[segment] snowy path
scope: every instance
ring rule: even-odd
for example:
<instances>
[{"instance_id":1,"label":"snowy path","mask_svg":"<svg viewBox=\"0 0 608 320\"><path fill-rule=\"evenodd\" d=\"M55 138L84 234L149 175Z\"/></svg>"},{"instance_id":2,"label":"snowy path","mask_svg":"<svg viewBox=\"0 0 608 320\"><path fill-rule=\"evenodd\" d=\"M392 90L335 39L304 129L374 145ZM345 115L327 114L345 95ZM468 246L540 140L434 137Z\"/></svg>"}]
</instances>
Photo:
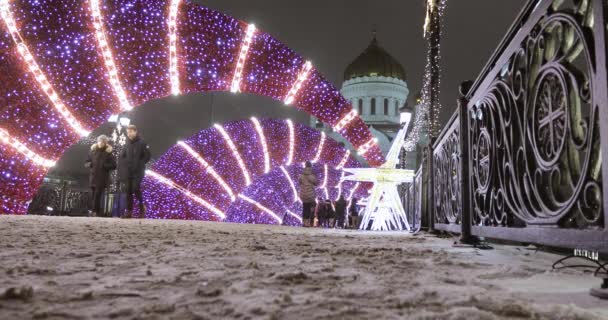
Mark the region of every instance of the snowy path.
<instances>
[{"instance_id":1,"label":"snowy path","mask_svg":"<svg viewBox=\"0 0 608 320\"><path fill-rule=\"evenodd\" d=\"M497 245L496 250L484 251L451 248L451 240L422 235L415 236L395 233L369 233L354 231L334 231L255 225L242 225L181 221L167 221L0 216L0 319L79 319L83 318L148 319L397 319L608 319L608 303L588 296L589 288L600 283L588 275L572 271L548 272L557 255Z\"/></svg>"}]
</instances>

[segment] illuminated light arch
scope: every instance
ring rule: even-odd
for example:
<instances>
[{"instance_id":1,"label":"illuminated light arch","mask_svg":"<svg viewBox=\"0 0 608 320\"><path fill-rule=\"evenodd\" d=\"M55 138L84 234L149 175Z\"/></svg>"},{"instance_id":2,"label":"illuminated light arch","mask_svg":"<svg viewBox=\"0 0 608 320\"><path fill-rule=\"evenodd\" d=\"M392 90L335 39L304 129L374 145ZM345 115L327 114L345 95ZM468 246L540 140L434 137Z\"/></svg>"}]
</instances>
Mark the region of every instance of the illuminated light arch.
<instances>
[{"instance_id":1,"label":"illuminated light arch","mask_svg":"<svg viewBox=\"0 0 608 320\"><path fill-rule=\"evenodd\" d=\"M272 159L283 159L283 163L271 162L272 166L268 172L265 169L265 158L260 155L265 151L259 138L255 133L257 129L254 121L246 120L234 121L203 130L184 141L179 142L157 161L151 169L155 173L173 182L169 184L153 176L144 178L144 192L149 218L199 219L221 221L215 213L200 205L200 200L205 201L221 212L226 213L236 204L245 201L261 213L270 214L265 208L275 213L285 213L281 195L281 206L269 205L267 200L275 198L271 196L264 198L268 191L259 190L257 182L260 178L270 174L281 185L280 189L270 191L289 195L289 199L283 202L295 212L299 197L295 183L302 169L301 163L317 153L315 147L322 134L311 128L285 120L269 119L256 119L260 128L265 134L268 145L279 145L271 151L266 149ZM330 138L325 141L325 151L316 166L321 169L318 176L323 182L323 188L318 189L322 197L329 197L326 186L338 184L342 175L341 170L335 167L342 162L346 150L344 146ZM294 154L294 162L291 166L286 163L289 143L283 136L289 130L290 122L296 136L301 138ZM253 155L247 164L251 174L249 184L245 183L239 169L244 162L236 160L245 158L240 153ZM178 204L175 200L177 196L189 198L195 201L190 205ZM358 167L361 165L351 156L348 160L349 167ZM224 134L231 136L232 147L224 141ZM273 217L266 223L276 223L280 221ZM355 183L345 182L349 191ZM233 149L236 154L233 158L229 156ZM237 221L240 219L228 217L229 221ZM199 199L192 199L193 194ZM254 204L259 202L262 207ZM333 198L335 190L331 191ZM241 194L249 198L244 199Z\"/></svg>"},{"instance_id":2,"label":"illuminated light arch","mask_svg":"<svg viewBox=\"0 0 608 320\"><path fill-rule=\"evenodd\" d=\"M279 168L257 178L252 185L241 193L251 199L255 200L255 204L245 201L238 200L229 207L226 211L227 216L225 221L230 222L264 224L275 224L280 223L290 225L301 225L302 202L293 202L292 193L287 185L289 180L284 178L284 171ZM338 184L344 172L334 167L328 167L327 172L328 185ZM316 190L316 197L324 199L329 199L333 200L339 198L338 189L329 191L325 188L318 187ZM365 184L366 188L359 187L355 190L355 183L345 183L345 192L352 193L360 197L364 197L371 184ZM292 180L297 179L304 169L299 165L293 165L285 168ZM318 164L313 164L313 173L320 178L324 175L326 164ZM258 207L261 206L274 213L275 216L269 214L269 212ZM280 218L280 222L274 217L276 216Z\"/></svg>"},{"instance_id":3,"label":"illuminated light arch","mask_svg":"<svg viewBox=\"0 0 608 320\"><path fill-rule=\"evenodd\" d=\"M55 161L84 134L106 122L110 116L149 101L173 95L217 91L229 91L238 82L238 91L272 98L309 113L333 128L352 111L352 105L310 63L268 34L259 30L251 31L250 25L220 13L186 1L170 0L166 1L154 0L138 2L135 6L131 0L115 0L111 1L87 0L22 1L0 0L3 21L0 25L0 69L7 75L0 89L5 104L0 110L0 127L34 153L50 161ZM12 179L0 177L0 195L11 194L10 199L2 196L2 212L23 213L48 168L33 163L23 154L6 147L0 155L0 172L7 172ZM357 117L339 131L355 149L359 149L373 136L361 118ZM363 156L371 166L383 164L382 152L374 143ZM17 191L6 189L18 180L26 186ZM12 39L18 33L21 46ZM14 166L10 163L24 163L24 166ZM238 70L240 81L234 81ZM239 59L247 49L240 64Z\"/></svg>"},{"instance_id":4,"label":"illuminated light arch","mask_svg":"<svg viewBox=\"0 0 608 320\"><path fill-rule=\"evenodd\" d=\"M321 157L325 143L326 139L326 135L325 132L322 132L321 135L319 142L318 149L317 147L317 152L315 158L311 161L314 163L318 162Z\"/></svg>"}]
</instances>

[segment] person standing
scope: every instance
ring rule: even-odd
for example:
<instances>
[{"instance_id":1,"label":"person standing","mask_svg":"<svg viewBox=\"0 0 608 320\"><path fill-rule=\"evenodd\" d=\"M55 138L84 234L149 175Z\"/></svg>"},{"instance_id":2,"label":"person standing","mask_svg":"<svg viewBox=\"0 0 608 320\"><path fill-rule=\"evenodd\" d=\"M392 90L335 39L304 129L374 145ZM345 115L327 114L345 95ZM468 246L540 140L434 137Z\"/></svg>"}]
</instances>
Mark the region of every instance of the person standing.
<instances>
[{"instance_id":1,"label":"person standing","mask_svg":"<svg viewBox=\"0 0 608 320\"><path fill-rule=\"evenodd\" d=\"M299 195L303 205L303 210L302 214L304 227L311 227L314 220L314 211L313 211L315 204L315 188L319 182L312 172L312 165L310 161L307 161L303 173L299 177L299 184L300 190Z\"/></svg>"},{"instance_id":2,"label":"person standing","mask_svg":"<svg viewBox=\"0 0 608 320\"><path fill-rule=\"evenodd\" d=\"M103 193L109 184L110 178L110 171L116 169L116 162L112 153L112 146L108 144L109 138L104 135L100 135L97 139L96 143L92 145L85 164L85 167L89 168L89 184L92 191L93 201L93 210L90 216L95 216L102 215L102 197Z\"/></svg>"},{"instance_id":3,"label":"person standing","mask_svg":"<svg viewBox=\"0 0 608 320\"><path fill-rule=\"evenodd\" d=\"M317 201L315 215L317 218L317 227L323 227L325 226L326 214L326 209L325 202L323 198L319 197Z\"/></svg>"},{"instance_id":4,"label":"person standing","mask_svg":"<svg viewBox=\"0 0 608 320\"><path fill-rule=\"evenodd\" d=\"M358 200L357 198L353 198L350 205L349 210L349 211L351 218L351 227L354 229L358 229L360 224L358 208Z\"/></svg>"},{"instance_id":5,"label":"person standing","mask_svg":"<svg viewBox=\"0 0 608 320\"><path fill-rule=\"evenodd\" d=\"M343 195L340 195L339 199L335 202L335 207L337 223L337 227L339 228L343 228L344 226L345 219L346 215L347 203Z\"/></svg>"},{"instance_id":6,"label":"person standing","mask_svg":"<svg viewBox=\"0 0 608 320\"><path fill-rule=\"evenodd\" d=\"M333 205L331 200L327 198L325 207L326 209L326 227L330 228L334 228L335 226L336 217L336 213L334 209L334 205Z\"/></svg>"},{"instance_id":7,"label":"person standing","mask_svg":"<svg viewBox=\"0 0 608 320\"><path fill-rule=\"evenodd\" d=\"M133 203L135 197L138 202L140 218L145 218L145 208L143 202L141 187L141 183L145 175L145 168L151 157L149 147L139 134L136 126L130 124L127 128L127 133L128 139L119 156L119 167L120 181L126 189L127 197L127 211L123 218L131 218L133 213Z\"/></svg>"}]
</instances>

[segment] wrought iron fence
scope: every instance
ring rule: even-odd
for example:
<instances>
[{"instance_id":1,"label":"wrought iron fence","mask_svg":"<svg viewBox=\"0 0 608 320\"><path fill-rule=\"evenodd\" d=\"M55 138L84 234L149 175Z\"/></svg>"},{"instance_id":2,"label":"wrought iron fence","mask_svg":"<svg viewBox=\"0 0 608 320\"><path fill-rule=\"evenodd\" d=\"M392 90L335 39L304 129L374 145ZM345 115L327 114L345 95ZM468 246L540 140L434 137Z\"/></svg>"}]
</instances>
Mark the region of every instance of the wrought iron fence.
<instances>
[{"instance_id":1,"label":"wrought iron fence","mask_svg":"<svg viewBox=\"0 0 608 320\"><path fill-rule=\"evenodd\" d=\"M601 167L601 157L608 157L608 144L608 86L606 66L606 35L608 4L601 0L536 0L529 1L476 81L462 86L458 109L437 140L430 147L431 161L423 161L422 171L432 172L418 189L429 194L421 199L409 194L408 204L422 205L428 200L432 205L427 213L429 228L462 233L464 237L483 237L512 240L566 248L580 248L608 252L608 211L602 208L608 201L608 193L602 193L608 183L608 167Z\"/></svg>"}]
</instances>

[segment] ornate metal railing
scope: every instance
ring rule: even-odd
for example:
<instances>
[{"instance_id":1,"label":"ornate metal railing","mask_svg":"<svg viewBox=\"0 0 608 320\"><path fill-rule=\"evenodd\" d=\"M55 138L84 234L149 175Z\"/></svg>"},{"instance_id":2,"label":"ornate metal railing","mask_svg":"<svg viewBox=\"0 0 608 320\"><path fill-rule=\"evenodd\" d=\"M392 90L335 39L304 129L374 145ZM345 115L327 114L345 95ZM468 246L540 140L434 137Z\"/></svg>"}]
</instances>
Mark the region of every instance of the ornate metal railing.
<instances>
[{"instance_id":1,"label":"ornate metal railing","mask_svg":"<svg viewBox=\"0 0 608 320\"><path fill-rule=\"evenodd\" d=\"M608 252L608 211L602 208L608 201L608 193L602 193L608 183L608 168L601 166L601 156L608 157L608 142L608 86L606 66L606 17L608 4L601 0L533 0L526 5L475 83L463 83L458 109L437 140L431 147L432 161L422 162L432 174L418 190L427 190L432 205L429 214L429 228L463 233L463 238L482 237L512 240L566 248L580 248ZM414 197L410 201L425 202Z\"/></svg>"},{"instance_id":2,"label":"ornate metal railing","mask_svg":"<svg viewBox=\"0 0 608 320\"><path fill-rule=\"evenodd\" d=\"M44 183L41 187L30 204L28 210L28 214L59 215L83 215L87 213L90 206L91 196L91 192L88 190L75 189L66 184L48 183Z\"/></svg>"}]
</instances>

